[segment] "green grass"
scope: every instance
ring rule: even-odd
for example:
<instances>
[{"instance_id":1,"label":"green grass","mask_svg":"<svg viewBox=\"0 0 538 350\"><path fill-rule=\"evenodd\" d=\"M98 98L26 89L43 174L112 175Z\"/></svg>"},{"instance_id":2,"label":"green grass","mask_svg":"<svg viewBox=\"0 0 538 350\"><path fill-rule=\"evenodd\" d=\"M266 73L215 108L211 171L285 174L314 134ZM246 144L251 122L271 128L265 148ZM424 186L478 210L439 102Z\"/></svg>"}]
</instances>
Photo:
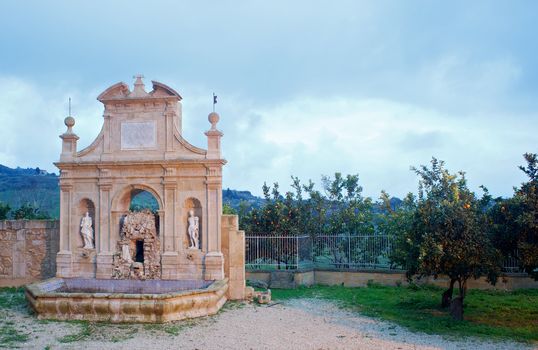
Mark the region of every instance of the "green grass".
<instances>
[{"instance_id":1,"label":"green grass","mask_svg":"<svg viewBox=\"0 0 538 350\"><path fill-rule=\"evenodd\" d=\"M15 348L29 339L29 333L22 330L8 317L7 312L9 310L18 309L27 312L27 308L23 290L22 288L0 288L0 348Z\"/></svg>"},{"instance_id":2,"label":"green grass","mask_svg":"<svg viewBox=\"0 0 538 350\"><path fill-rule=\"evenodd\" d=\"M510 340L534 343L538 342L538 290L522 290L511 292L470 290L465 300L464 310L464 321L455 321L448 314L448 310L440 308L440 304L442 289L433 286L389 287L374 285L362 288L350 288L339 286L319 286L286 290L272 289L272 297L275 301L297 298L317 298L337 302L341 307L385 320L393 322L414 331L451 336L472 336L500 340Z\"/></svg>"},{"instance_id":3,"label":"green grass","mask_svg":"<svg viewBox=\"0 0 538 350\"><path fill-rule=\"evenodd\" d=\"M20 330L12 323L8 321L0 321L0 348L15 348L20 343L26 342L29 338L28 334Z\"/></svg>"},{"instance_id":4,"label":"green grass","mask_svg":"<svg viewBox=\"0 0 538 350\"><path fill-rule=\"evenodd\" d=\"M171 323L157 324L146 324L143 326L144 330L155 332L163 332L169 335L176 336L180 334L183 330L189 327L191 327L196 323L192 320L185 320L183 321L175 322Z\"/></svg>"},{"instance_id":5,"label":"green grass","mask_svg":"<svg viewBox=\"0 0 538 350\"><path fill-rule=\"evenodd\" d=\"M59 343L68 343L75 342L87 339L95 333L95 325L89 322L85 321L71 321L68 323L75 323L79 325L79 329L78 332L71 334L58 338Z\"/></svg>"},{"instance_id":6,"label":"green grass","mask_svg":"<svg viewBox=\"0 0 538 350\"><path fill-rule=\"evenodd\" d=\"M26 300L24 294L24 288L20 287L18 288L8 287L0 288L0 310L4 310L11 309L19 307L26 307Z\"/></svg>"}]
</instances>

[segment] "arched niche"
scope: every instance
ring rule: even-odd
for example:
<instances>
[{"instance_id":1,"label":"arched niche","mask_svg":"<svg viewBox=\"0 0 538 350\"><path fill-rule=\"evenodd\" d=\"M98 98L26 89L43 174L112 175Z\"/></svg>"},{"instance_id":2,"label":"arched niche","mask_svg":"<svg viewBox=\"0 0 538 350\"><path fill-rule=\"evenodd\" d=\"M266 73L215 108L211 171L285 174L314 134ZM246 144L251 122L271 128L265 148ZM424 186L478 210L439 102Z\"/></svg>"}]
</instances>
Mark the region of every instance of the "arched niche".
<instances>
[{"instance_id":1,"label":"arched niche","mask_svg":"<svg viewBox=\"0 0 538 350\"><path fill-rule=\"evenodd\" d=\"M159 214L163 208L163 203L161 197L157 191L151 187L146 185L127 185L116 193L112 201L112 225L114 231L112 237L114 237L113 245L115 241L120 239L120 234L124 217L131 211L141 211L147 208L155 214L155 222L158 236L160 233L161 225Z\"/></svg>"},{"instance_id":2,"label":"arched niche","mask_svg":"<svg viewBox=\"0 0 538 350\"><path fill-rule=\"evenodd\" d=\"M186 250L189 246L188 221L189 211L192 210L194 211L194 215L199 218L199 244L200 250L202 247L202 240L204 229L203 224L203 220L202 216L203 214L201 202L197 198L189 197L184 201L181 219L184 224L185 229L182 235L182 240L183 246Z\"/></svg>"},{"instance_id":3,"label":"arched niche","mask_svg":"<svg viewBox=\"0 0 538 350\"><path fill-rule=\"evenodd\" d=\"M81 232L81 225L82 219L85 215L87 211L92 220L92 227L94 231L94 247L97 240L96 236L95 223L96 223L95 216L96 209L93 201L87 198L82 198L79 202L77 213L79 219L77 233L78 238L76 240L78 249L84 247L84 243Z\"/></svg>"}]
</instances>

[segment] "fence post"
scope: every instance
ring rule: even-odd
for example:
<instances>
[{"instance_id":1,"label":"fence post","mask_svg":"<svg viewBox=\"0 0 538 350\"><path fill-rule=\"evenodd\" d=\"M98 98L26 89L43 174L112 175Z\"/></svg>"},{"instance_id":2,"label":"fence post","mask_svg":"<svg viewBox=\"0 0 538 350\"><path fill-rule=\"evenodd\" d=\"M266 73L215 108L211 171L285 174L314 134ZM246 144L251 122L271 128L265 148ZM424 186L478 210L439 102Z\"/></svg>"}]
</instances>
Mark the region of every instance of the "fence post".
<instances>
[{"instance_id":1,"label":"fence post","mask_svg":"<svg viewBox=\"0 0 538 350\"><path fill-rule=\"evenodd\" d=\"M347 239L348 237L348 269L351 265L351 236L348 232Z\"/></svg>"},{"instance_id":2,"label":"fence post","mask_svg":"<svg viewBox=\"0 0 538 350\"><path fill-rule=\"evenodd\" d=\"M295 239L296 245L296 269L299 269L299 236L294 237L297 239Z\"/></svg>"}]
</instances>

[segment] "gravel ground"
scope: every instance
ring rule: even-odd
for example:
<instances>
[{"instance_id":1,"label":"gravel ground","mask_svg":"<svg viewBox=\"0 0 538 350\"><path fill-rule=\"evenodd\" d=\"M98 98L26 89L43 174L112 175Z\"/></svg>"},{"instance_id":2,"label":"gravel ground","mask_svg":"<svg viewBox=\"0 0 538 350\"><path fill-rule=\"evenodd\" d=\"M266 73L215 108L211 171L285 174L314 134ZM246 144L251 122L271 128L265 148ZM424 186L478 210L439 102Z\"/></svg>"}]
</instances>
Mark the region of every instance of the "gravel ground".
<instances>
[{"instance_id":1,"label":"gravel ground","mask_svg":"<svg viewBox=\"0 0 538 350\"><path fill-rule=\"evenodd\" d=\"M342 310L330 302L311 299L299 299L269 306L258 306L251 304L229 303L222 312L216 316L162 325L110 325L106 324L84 325L75 323L39 321L23 311L17 312L9 311L7 317L31 337L27 343L15 343L19 348L32 349L172 349L198 349L202 350L243 349L471 349L532 349L532 347L510 342L493 342L475 339L452 339L418 333L413 333L390 323L380 321Z\"/></svg>"}]
</instances>

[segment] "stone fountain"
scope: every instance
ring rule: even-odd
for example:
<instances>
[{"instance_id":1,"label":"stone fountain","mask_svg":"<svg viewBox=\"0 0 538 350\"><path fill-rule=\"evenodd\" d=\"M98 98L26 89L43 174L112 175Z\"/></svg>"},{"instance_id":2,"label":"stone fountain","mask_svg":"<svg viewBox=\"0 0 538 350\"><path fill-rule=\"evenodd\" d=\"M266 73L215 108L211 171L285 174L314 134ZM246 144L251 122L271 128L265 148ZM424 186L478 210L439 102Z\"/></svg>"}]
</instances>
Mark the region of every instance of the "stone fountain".
<instances>
[{"instance_id":1,"label":"stone fountain","mask_svg":"<svg viewBox=\"0 0 538 350\"><path fill-rule=\"evenodd\" d=\"M147 92L141 76L136 76L133 91L124 82L112 85L97 97L104 104L103 125L98 137L85 149L77 151L78 136L74 132L75 119L70 115L65 119L66 131L62 135L62 153L56 165L60 170L60 250L57 255L57 278L27 286L26 296L40 318L124 322L160 322L214 314L229 299L245 298L244 233L238 229L237 217L222 215L222 167L227 163L221 156L220 140L223 135L217 128L219 114L209 113L210 128L207 132L207 150L190 145L182 136L181 96L170 87L153 80L152 92ZM143 193L150 197L156 205L137 211L133 206L133 199Z\"/></svg>"}]
</instances>

